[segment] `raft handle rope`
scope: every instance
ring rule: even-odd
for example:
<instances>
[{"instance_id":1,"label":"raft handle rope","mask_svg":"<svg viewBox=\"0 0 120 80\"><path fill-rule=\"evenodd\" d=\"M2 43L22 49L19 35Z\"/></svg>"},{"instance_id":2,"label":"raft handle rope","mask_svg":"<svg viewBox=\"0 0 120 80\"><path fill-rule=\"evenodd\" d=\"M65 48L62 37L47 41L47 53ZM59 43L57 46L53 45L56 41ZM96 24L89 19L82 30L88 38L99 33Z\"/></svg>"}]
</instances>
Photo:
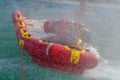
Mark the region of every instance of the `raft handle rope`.
<instances>
[{"instance_id":1,"label":"raft handle rope","mask_svg":"<svg viewBox=\"0 0 120 80\"><path fill-rule=\"evenodd\" d=\"M22 73L22 80L24 80L24 66L22 54L22 47L20 47L20 60Z\"/></svg>"},{"instance_id":2,"label":"raft handle rope","mask_svg":"<svg viewBox=\"0 0 120 80\"><path fill-rule=\"evenodd\" d=\"M22 50L24 45L24 41L23 40L19 40L19 44L20 52L20 60L22 73L22 80L24 80L24 66L22 54Z\"/></svg>"},{"instance_id":3,"label":"raft handle rope","mask_svg":"<svg viewBox=\"0 0 120 80\"><path fill-rule=\"evenodd\" d=\"M23 25L21 21L20 24L21 25Z\"/></svg>"},{"instance_id":4,"label":"raft handle rope","mask_svg":"<svg viewBox=\"0 0 120 80\"><path fill-rule=\"evenodd\" d=\"M24 18L20 15L16 15L16 20L22 20Z\"/></svg>"},{"instance_id":5,"label":"raft handle rope","mask_svg":"<svg viewBox=\"0 0 120 80\"><path fill-rule=\"evenodd\" d=\"M46 49L46 55L48 56L49 55L49 51L52 46L53 45L54 45L52 42L51 45L50 43Z\"/></svg>"}]
</instances>

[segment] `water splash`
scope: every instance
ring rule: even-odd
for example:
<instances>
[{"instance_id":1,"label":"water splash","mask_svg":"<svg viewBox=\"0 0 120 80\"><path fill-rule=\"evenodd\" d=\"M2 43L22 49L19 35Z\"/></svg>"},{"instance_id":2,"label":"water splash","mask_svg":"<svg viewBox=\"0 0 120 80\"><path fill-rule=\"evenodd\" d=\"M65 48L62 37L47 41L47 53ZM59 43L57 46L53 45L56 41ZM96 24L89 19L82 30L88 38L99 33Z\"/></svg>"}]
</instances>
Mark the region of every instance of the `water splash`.
<instances>
[{"instance_id":1,"label":"water splash","mask_svg":"<svg viewBox=\"0 0 120 80\"><path fill-rule=\"evenodd\" d=\"M96 80L102 80L100 79L109 80L119 80L119 74L120 76L119 68L113 65L113 64L112 62L112 66L109 64L104 63L100 63L96 68L97 69L86 71L86 73L84 75L85 77L90 78L94 78Z\"/></svg>"}]
</instances>

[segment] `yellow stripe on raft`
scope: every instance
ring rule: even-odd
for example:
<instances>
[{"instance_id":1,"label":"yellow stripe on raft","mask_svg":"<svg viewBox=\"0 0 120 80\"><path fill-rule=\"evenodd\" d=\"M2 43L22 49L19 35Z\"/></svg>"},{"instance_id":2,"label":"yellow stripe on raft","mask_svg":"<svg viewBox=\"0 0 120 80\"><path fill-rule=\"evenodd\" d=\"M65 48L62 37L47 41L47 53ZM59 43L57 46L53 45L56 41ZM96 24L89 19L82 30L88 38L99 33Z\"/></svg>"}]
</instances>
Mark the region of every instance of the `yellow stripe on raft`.
<instances>
[{"instance_id":1,"label":"yellow stripe on raft","mask_svg":"<svg viewBox=\"0 0 120 80\"><path fill-rule=\"evenodd\" d=\"M71 53L70 62L76 64L79 62L80 58L80 51L76 50L72 50Z\"/></svg>"},{"instance_id":2,"label":"yellow stripe on raft","mask_svg":"<svg viewBox=\"0 0 120 80\"><path fill-rule=\"evenodd\" d=\"M20 31L22 35L29 34L27 30L23 29L20 30Z\"/></svg>"},{"instance_id":3,"label":"yellow stripe on raft","mask_svg":"<svg viewBox=\"0 0 120 80\"><path fill-rule=\"evenodd\" d=\"M27 30L23 29L20 30L20 31L23 38L32 38L32 37Z\"/></svg>"},{"instance_id":4,"label":"yellow stripe on raft","mask_svg":"<svg viewBox=\"0 0 120 80\"><path fill-rule=\"evenodd\" d=\"M68 46L63 46L66 48L64 49L70 50L72 49Z\"/></svg>"},{"instance_id":5,"label":"yellow stripe on raft","mask_svg":"<svg viewBox=\"0 0 120 80\"><path fill-rule=\"evenodd\" d=\"M19 22L18 23L19 28L20 26L24 27L25 25L25 23L21 21Z\"/></svg>"},{"instance_id":6,"label":"yellow stripe on raft","mask_svg":"<svg viewBox=\"0 0 120 80\"><path fill-rule=\"evenodd\" d=\"M22 49L24 46L24 41L23 40L19 40L19 45Z\"/></svg>"},{"instance_id":7,"label":"yellow stripe on raft","mask_svg":"<svg viewBox=\"0 0 120 80\"><path fill-rule=\"evenodd\" d=\"M16 16L16 20L22 20L24 18L22 16L18 15Z\"/></svg>"},{"instance_id":8,"label":"yellow stripe on raft","mask_svg":"<svg viewBox=\"0 0 120 80\"><path fill-rule=\"evenodd\" d=\"M67 50L71 51L70 62L70 63L77 64L79 62L80 58L80 54L85 54L85 50L84 49L80 50L74 49L75 48L71 48L68 46L64 46L66 50Z\"/></svg>"},{"instance_id":9,"label":"yellow stripe on raft","mask_svg":"<svg viewBox=\"0 0 120 80\"><path fill-rule=\"evenodd\" d=\"M40 40L39 41L41 43L48 44L52 43L50 41Z\"/></svg>"}]
</instances>

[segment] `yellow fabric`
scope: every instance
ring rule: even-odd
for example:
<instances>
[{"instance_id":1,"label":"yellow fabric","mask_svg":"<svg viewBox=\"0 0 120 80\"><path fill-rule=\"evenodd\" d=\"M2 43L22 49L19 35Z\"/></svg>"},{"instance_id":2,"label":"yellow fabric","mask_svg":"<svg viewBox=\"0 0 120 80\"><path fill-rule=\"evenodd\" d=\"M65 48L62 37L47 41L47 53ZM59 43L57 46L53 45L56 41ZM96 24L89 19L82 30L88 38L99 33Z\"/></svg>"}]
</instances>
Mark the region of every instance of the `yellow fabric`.
<instances>
[{"instance_id":1,"label":"yellow fabric","mask_svg":"<svg viewBox=\"0 0 120 80\"><path fill-rule=\"evenodd\" d=\"M16 16L16 20L22 20L24 18L21 16Z\"/></svg>"},{"instance_id":2,"label":"yellow fabric","mask_svg":"<svg viewBox=\"0 0 120 80\"><path fill-rule=\"evenodd\" d=\"M78 50L74 50L74 48L71 52L70 62L76 64L79 62L80 58L80 52Z\"/></svg>"},{"instance_id":3,"label":"yellow fabric","mask_svg":"<svg viewBox=\"0 0 120 80\"><path fill-rule=\"evenodd\" d=\"M64 49L70 50L72 49L68 46L63 46L66 48Z\"/></svg>"},{"instance_id":4,"label":"yellow fabric","mask_svg":"<svg viewBox=\"0 0 120 80\"><path fill-rule=\"evenodd\" d=\"M23 40L19 40L19 46L23 48L24 44L24 41Z\"/></svg>"},{"instance_id":5,"label":"yellow fabric","mask_svg":"<svg viewBox=\"0 0 120 80\"><path fill-rule=\"evenodd\" d=\"M21 29L21 33L22 37L27 38L32 38L32 37L27 30Z\"/></svg>"},{"instance_id":6,"label":"yellow fabric","mask_svg":"<svg viewBox=\"0 0 120 80\"><path fill-rule=\"evenodd\" d=\"M33 37L29 34L24 34L26 35L22 35L22 37L27 38L31 38Z\"/></svg>"},{"instance_id":7,"label":"yellow fabric","mask_svg":"<svg viewBox=\"0 0 120 80\"><path fill-rule=\"evenodd\" d=\"M81 45L82 41L83 40L79 39L78 40L77 44L80 45Z\"/></svg>"},{"instance_id":8,"label":"yellow fabric","mask_svg":"<svg viewBox=\"0 0 120 80\"><path fill-rule=\"evenodd\" d=\"M38 41L45 44L50 44L51 42L40 40Z\"/></svg>"},{"instance_id":9,"label":"yellow fabric","mask_svg":"<svg viewBox=\"0 0 120 80\"><path fill-rule=\"evenodd\" d=\"M25 24L24 22L18 22L18 26L20 27L21 25L22 27L26 25Z\"/></svg>"},{"instance_id":10,"label":"yellow fabric","mask_svg":"<svg viewBox=\"0 0 120 80\"><path fill-rule=\"evenodd\" d=\"M79 51L81 54L85 54L85 50L83 49Z\"/></svg>"},{"instance_id":11,"label":"yellow fabric","mask_svg":"<svg viewBox=\"0 0 120 80\"><path fill-rule=\"evenodd\" d=\"M23 35L28 34L28 31L23 29L21 29L21 34Z\"/></svg>"},{"instance_id":12,"label":"yellow fabric","mask_svg":"<svg viewBox=\"0 0 120 80\"><path fill-rule=\"evenodd\" d=\"M64 46L66 50L67 50L71 51L70 62L71 63L75 64L79 63L80 59L80 54L85 54L85 50L84 49L80 50L74 49L75 48L71 48L68 46Z\"/></svg>"}]
</instances>

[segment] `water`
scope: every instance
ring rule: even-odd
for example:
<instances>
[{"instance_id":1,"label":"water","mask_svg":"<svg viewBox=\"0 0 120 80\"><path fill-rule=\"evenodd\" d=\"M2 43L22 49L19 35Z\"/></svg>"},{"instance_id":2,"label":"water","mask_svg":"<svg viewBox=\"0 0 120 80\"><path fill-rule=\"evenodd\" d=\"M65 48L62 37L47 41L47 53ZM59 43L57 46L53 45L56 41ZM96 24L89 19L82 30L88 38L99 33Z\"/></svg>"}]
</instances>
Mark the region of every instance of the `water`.
<instances>
[{"instance_id":1,"label":"water","mask_svg":"<svg viewBox=\"0 0 120 80\"><path fill-rule=\"evenodd\" d=\"M33 62L32 61L26 53L27 52L23 52L23 55L25 67L25 80L76 80L120 80L119 76L120 74L120 68L119 70L120 64L119 62L120 58L119 50L120 48L119 42L120 40L120 27L119 29L120 23L119 24L120 18L120 7L119 5L111 4L107 4L89 3L89 5L93 10L93 14L91 15L85 15L81 14L81 16L78 11L80 9L78 8L79 4L77 3L72 4L66 3L56 3L42 2L39 0L30 0L32 1L26 0L0 0L0 51L0 80L21 80L21 71L19 59L19 48L18 46L16 37L11 19L11 14L14 10L18 9L23 12L23 13L26 17L30 17L36 19L52 19L56 18L65 19L74 19L78 20L86 26L90 31L92 38L92 44L97 48L100 55L102 59L99 63L99 65L94 69L87 71L83 74L82 75L78 74L72 74L68 73L60 72L53 70L42 68L37 65Z\"/></svg>"}]
</instances>

